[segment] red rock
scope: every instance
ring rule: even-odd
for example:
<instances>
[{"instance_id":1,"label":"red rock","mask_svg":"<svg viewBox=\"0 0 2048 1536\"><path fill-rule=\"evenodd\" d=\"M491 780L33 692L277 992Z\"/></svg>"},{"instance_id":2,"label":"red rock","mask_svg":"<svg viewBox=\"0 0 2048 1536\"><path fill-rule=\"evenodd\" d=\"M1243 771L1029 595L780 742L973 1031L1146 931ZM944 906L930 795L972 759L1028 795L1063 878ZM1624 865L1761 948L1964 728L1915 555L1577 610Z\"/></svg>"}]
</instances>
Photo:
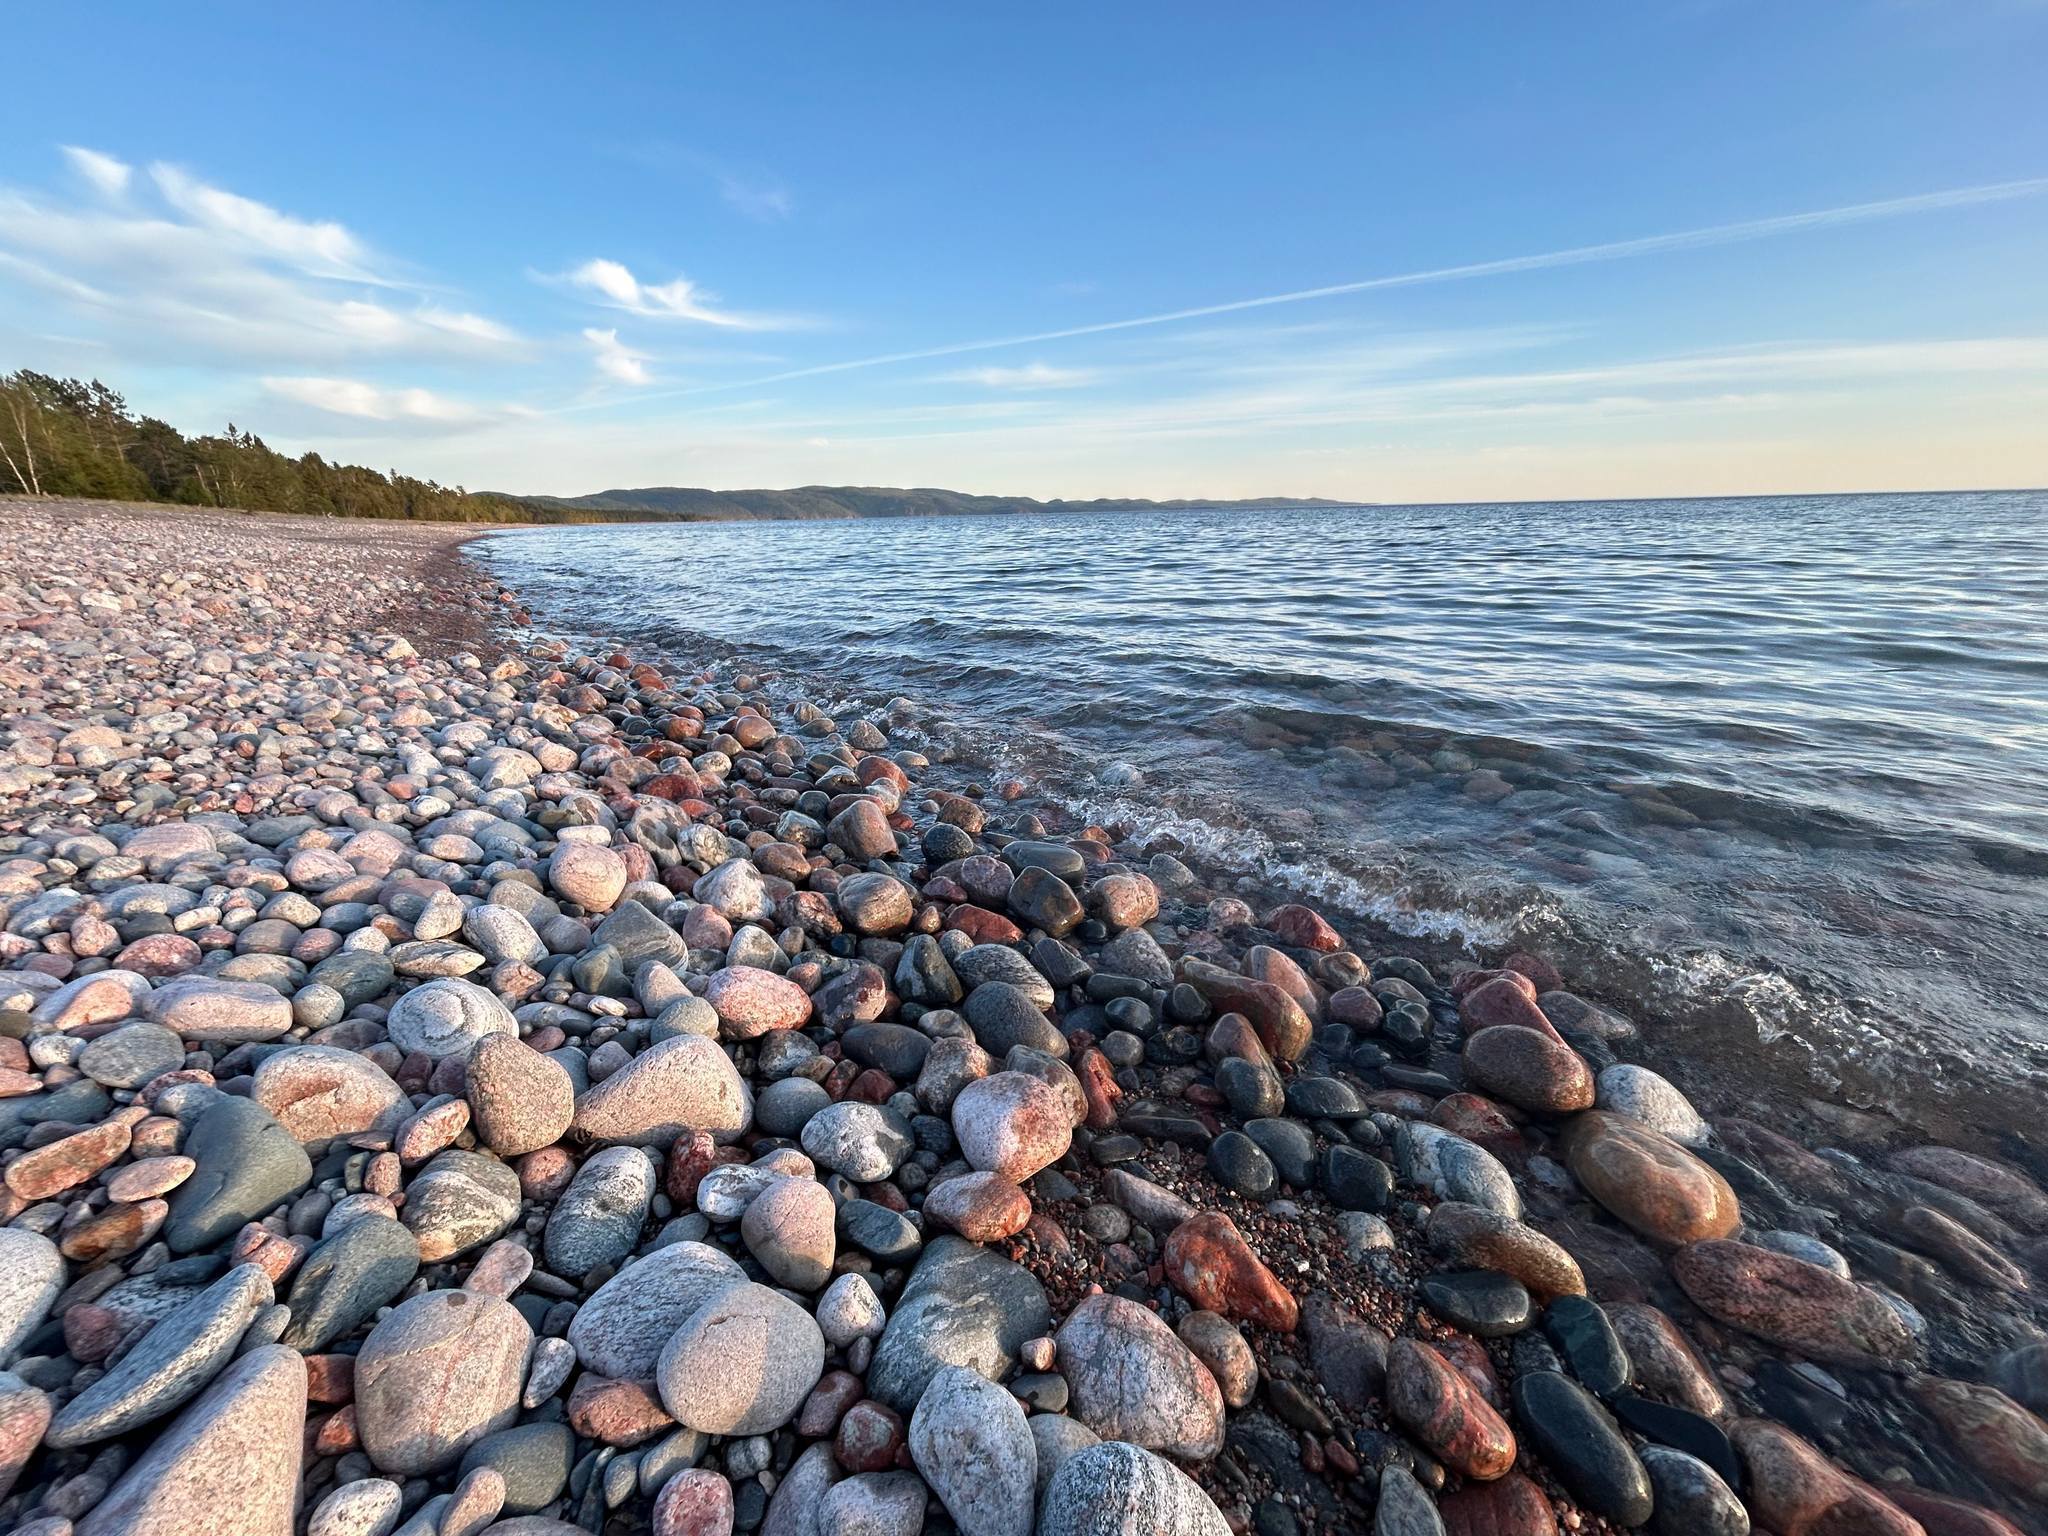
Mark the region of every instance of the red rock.
<instances>
[{"instance_id":1,"label":"red rock","mask_svg":"<svg viewBox=\"0 0 2048 1536\"><path fill-rule=\"evenodd\" d=\"M735 1518L733 1491L726 1478L706 1468L691 1467L675 1473L662 1487L655 1500L651 1515L651 1536L732 1536Z\"/></svg>"},{"instance_id":2,"label":"red rock","mask_svg":"<svg viewBox=\"0 0 2048 1536\"><path fill-rule=\"evenodd\" d=\"M145 936L125 946L114 959L113 964L116 968L155 978L179 975L191 969L201 961L202 953L197 943L182 934L166 933Z\"/></svg>"},{"instance_id":3,"label":"red rock","mask_svg":"<svg viewBox=\"0 0 2048 1536\"><path fill-rule=\"evenodd\" d=\"M1363 986L1346 986L1331 994L1325 1006L1326 1017L1335 1022L1346 1024L1362 1031L1376 1030L1385 1017L1383 1007L1369 989Z\"/></svg>"},{"instance_id":4,"label":"red rock","mask_svg":"<svg viewBox=\"0 0 2048 1536\"><path fill-rule=\"evenodd\" d=\"M1980 1506L1904 1485L1887 1485L1886 1496L1910 1517L1920 1522L1927 1536L2023 1536L2020 1528L2002 1516Z\"/></svg>"},{"instance_id":5,"label":"red rock","mask_svg":"<svg viewBox=\"0 0 2048 1536\"><path fill-rule=\"evenodd\" d=\"M1293 959L1280 950L1267 945L1257 945L1249 951L1244 959L1245 974L1253 980L1276 986L1294 1000L1312 1024L1320 1021L1322 1014L1322 994L1307 974Z\"/></svg>"},{"instance_id":6,"label":"red rock","mask_svg":"<svg viewBox=\"0 0 2048 1536\"><path fill-rule=\"evenodd\" d=\"M1228 1216L1220 1212L1203 1212L1178 1225L1167 1239L1162 1257L1165 1279L1197 1306L1235 1320L1250 1321L1277 1332L1291 1333L1297 1325L1300 1310L1294 1297L1255 1254Z\"/></svg>"},{"instance_id":7,"label":"red rock","mask_svg":"<svg viewBox=\"0 0 2048 1536\"><path fill-rule=\"evenodd\" d=\"M2030 1288L2026 1273L1962 1224L1927 1206L1911 1205L1899 1213L1892 1227L1903 1244L1938 1259L1943 1265L1969 1283L2001 1291L2024 1291Z\"/></svg>"},{"instance_id":8,"label":"red rock","mask_svg":"<svg viewBox=\"0 0 2048 1536\"><path fill-rule=\"evenodd\" d=\"M1890 1168L1965 1195L1998 1214L2032 1231L2048 1231L2048 1196L2027 1175L2007 1164L1946 1147L1925 1146L1898 1151L1885 1160Z\"/></svg>"},{"instance_id":9,"label":"red rock","mask_svg":"<svg viewBox=\"0 0 2048 1536\"><path fill-rule=\"evenodd\" d=\"M969 904L957 904L946 909L944 928L965 933L976 943L1014 944L1022 942L1023 930L1008 918L981 907Z\"/></svg>"},{"instance_id":10,"label":"red rock","mask_svg":"<svg viewBox=\"0 0 2048 1536\"><path fill-rule=\"evenodd\" d=\"M923 1208L924 1216L976 1242L994 1242L1022 1230L1032 1217L1032 1204L1027 1193L1016 1183L991 1172L975 1172L943 1180L928 1191Z\"/></svg>"},{"instance_id":11,"label":"red rock","mask_svg":"<svg viewBox=\"0 0 2048 1536\"><path fill-rule=\"evenodd\" d=\"M355 1356L338 1354L322 1354L306 1356L305 1362L308 1374L308 1401L325 1405L335 1405L353 1401Z\"/></svg>"},{"instance_id":12,"label":"red rock","mask_svg":"<svg viewBox=\"0 0 2048 1536\"><path fill-rule=\"evenodd\" d=\"M1476 1482L1502 1478L1513 1466L1518 1452L1515 1437L1502 1417L1487 1403L1477 1387L1430 1346L1412 1338L1398 1338L1388 1350L1386 1400L1389 1413L1447 1467Z\"/></svg>"},{"instance_id":13,"label":"red rock","mask_svg":"<svg viewBox=\"0 0 2048 1536\"><path fill-rule=\"evenodd\" d=\"M1508 978L1532 1002L1536 1001L1539 994L1533 983L1520 973L1503 968L1474 968L1461 971L1451 978L1449 989L1455 998L1461 1001L1471 992L1497 979Z\"/></svg>"},{"instance_id":14,"label":"red rock","mask_svg":"<svg viewBox=\"0 0 2048 1536\"><path fill-rule=\"evenodd\" d=\"M1437 1101L1427 1117L1431 1123L1497 1153L1526 1151L1526 1143L1520 1132L1499 1106L1483 1096L1470 1093L1455 1093Z\"/></svg>"},{"instance_id":15,"label":"red rock","mask_svg":"<svg viewBox=\"0 0 2048 1536\"><path fill-rule=\"evenodd\" d=\"M2036 1502L2048 1502L2048 1424L1990 1385L1924 1376L1909 1383L1914 1396L1947 1433L1956 1451L1986 1478Z\"/></svg>"},{"instance_id":16,"label":"red rock","mask_svg":"<svg viewBox=\"0 0 2048 1536\"><path fill-rule=\"evenodd\" d=\"M833 1434L842 1417L863 1396L865 1385L861 1378L845 1370L830 1370L825 1373L806 1398L796 1417L796 1427L799 1434L811 1438L820 1438Z\"/></svg>"},{"instance_id":17,"label":"red rock","mask_svg":"<svg viewBox=\"0 0 2048 1536\"><path fill-rule=\"evenodd\" d=\"M1638 1121L1598 1110L1577 1115L1564 1132L1562 1148L1567 1165L1593 1198L1633 1229L1656 1242L1677 1245L1725 1237L1739 1226L1742 1215L1734 1192L1720 1174L1680 1145Z\"/></svg>"},{"instance_id":18,"label":"red rock","mask_svg":"<svg viewBox=\"0 0 2048 1536\"><path fill-rule=\"evenodd\" d=\"M1250 1021L1264 1047L1279 1061L1295 1062L1306 1052L1313 1030L1309 1019L1293 996L1271 983L1242 976L1200 960L1184 959L1181 965L1182 978L1197 989L1211 1005L1223 1011L1241 1013Z\"/></svg>"},{"instance_id":19,"label":"red rock","mask_svg":"<svg viewBox=\"0 0 2048 1536\"><path fill-rule=\"evenodd\" d=\"M1272 1058L1258 1034L1244 1015L1232 1012L1221 1015L1210 1027L1204 1041L1204 1055L1210 1062L1217 1063L1235 1056L1268 1068L1273 1066Z\"/></svg>"},{"instance_id":20,"label":"red rock","mask_svg":"<svg viewBox=\"0 0 2048 1536\"><path fill-rule=\"evenodd\" d=\"M1526 952L1515 952L1502 961L1502 968L1528 977L1538 993L1564 990L1562 974L1548 961Z\"/></svg>"},{"instance_id":21,"label":"red rock","mask_svg":"<svg viewBox=\"0 0 2048 1536\"><path fill-rule=\"evenodd\" d=\"M1666 1313L1647 1303L1625 1302L1606 1305L1605 1311L1633 1367L1637 1387L1648 1395L1717 1420L1727 1411L1727 1402L1711 1370L1690 1341Z\"/></svg>"},{"instance_id":22,"label":"red rock","mask_svg":"<svg viewBox=\"0 0 2048 1536\"><path fill-rule=\"evenodd\" d=\"M550 1201L565 1191L573 1180L576 1169L575 1160L565 1147L549 1146L517 1158L516 1163L523 1197L530 1200ZM691 1187L694 1200L694 1182Z\"/></svg>"},{"instance_id":23,"label":"red rock","mask_svg":"<svg viewBox=\"0 0 2048 1536\"><path fill-rule=\"evenodd\" d=\"M1087 891L1086 904L1090 914L1097 917L1113 930L1120 931L1141 926L1156 919L1160 910L1159 893L1153 881L1145 875L1127 873L1106 876L1094 882Z\"/></svg>"},{"instance_id":24,"label":"red rock","mask_svg":"<svg viewBox=\"0 0 2048 1536\"><path fill-rule=\"evenodd\" d=\"M893 1466L905 1442L905 1425L901 1416L878 1402L864 1400L853 1405L840 1420L833 1442L834 1459L849 1473L881 1472Z\"/></svg>"},{"instance_id":25,"label":"red rock","mask_svg":"<svg viewBox=\"0 0 2048 1536\"><path fill-rule=\"evenodd\" d=\"M1782 1426L1764 1419L1739 1420L1730 1433L1746 1472L1745 1502L1758 1523L1780 1536L1925 1536L1922 1526L1870 1486L1844 1472L1804 1440Z\"/></svg>"},{"instance_id":26,"label":"red rock","mask_svg":"<svg viewBox=\"0 0 2048 1536\"><path fill-rule=\"evenodd\" d=\"M320 1456L341 1456L359 1448L360 1442L355 1406L351 1403L342 1407L320 1423L314 1435L313 1453Z\"/></svg>"},{"instance_id":27,"label":"red rock","mask_svg":"<svg viewBox=\"0 0 2048 1536\"><path fill-rule=\"evenodd\" d=\"M1556 1536L1558 1525L1552 1506L1537 1484L1520 1472L1511 1472L1497 1481L1469 1484L1440 1498L1437 1508L1448 1536Z\"/></svg>"},{"instance_id":28,"label":"red rock","mask_svg":"<svg viewBox=\"0 0 2048 1536\"><path fill-rule=\"evenodd\" d=\"M1062 1157L1071 1145L1073 1118L1067 1099L1060 1090L1025 1072L1003 1071L967 1084L955 1099L951 1112L954 1131L963 1155L972 1167L1020 1182Z\"/></svg>"},{"instance_id":29,"label":"red rock","mask_svg":"<svg viewBox=\"0 0 2048 1536\"><path fill-rule=\"evenodd\" d=\"M137 1251L154 1237L165 1221L168 1211L167 1201L153 1198L126 1204L115 1204L64 1231L59 1246L63 1256L78 1263L93 1264L125 1256Z\"/></svg>"},{"instance_id":30,"label":"red rock","mask_svg":"<svg viewBox=\"0 0 2048 1536\"><path fill-rule=\"evenodd\" d=\"M627 1447L638 1445L673 1427L674 1421L664 1409L651 1382L606 1379L587 1372L579 1376L566 1404L568 1421L578 1434L608 1445Z\"/></svg>"},{"instance_id":31,"label":"red rock","mask_svg":"<svg viewBox=\"0 0 2048 1536\"><path fill-rule=\"evenodd\" d=\"M1075 1066L1086 1106L1083 1123L1092 1131L1112 1131L1118 1122L1118 1106L1125 1095L1115 1080L1113 1066L1099 1049L1091 1047L1082 1052Z\"/></svg>"},{"instance_id":32,"label":"red rock","mask_svg":"<svg viewBox=\"0 0 2048 1536\"><path fill-rule=\"evenodd\" d=\"M1680 1249L1670 1260L1670 1270L1690 1299L1710 1316L1816 1361L1853 1366L1876 1366L1907 1359L1913 1352L1913 1340L1898 1315L1877 1293L1831 1272L1783 1254L1730 1240L1699 1242Z\"/></svg>"},{"instance_id":33,"label":"red rock","mask_svg":"<svg viewBox=\"0 0 2048 1536\"><path fill-rule=\"evenodd\" d=\"M127 1150L133 1135L129 1124L119 1121L108 1121L30 1151L7 1165L4 1181L13 1192L29 1201L45 1199L81 1184L112 1164Z\"/></svg>"},{"instance_id":34,"label":"red rock","mask_svg":"<svg viewBox=\"0 0 2048 1536\"><path fill-rule=\"evenodd\" d=\"M1477 987L1463 997L1460 1006L1461 1025L1467 1034L1474 1034L1484 1029L1510 1026L1530 1029L1562 1044L1562 1038L1537 1004L1527 982L1520 979L1500 976Z\"/></svg>"},{"instance_id":35,"label":"red rock","mask_svg":"<svg viewBox=\"0 0 2048 1536\"><path fill-rule=\"evenodd\" d=\"M713 974L704 997L718 1013L724 1034L733 1039L749 1039L774 1031L801 1028L810 1018L813 1004L809 994L779 974L752 966L732 966Z\"/></svg>"},{"instance_id":36,"label":"red rock","mask_svg":"<svg viewBox=\"0 0 2048 1536\"><path fill-rule=\"evenodd\" d=\"M1465 1081L1493 1097L1534 1113L1560 1115L1590 1108L1596 1099L1593 1075L1585 1060L1567 1045L1531 1029L1500 1024L1483 1029L1467 1038L1462 1057Z\"/></svg>"},{"instance_id":37,"label":"red rock","mask_svg":"<svg viewBox=\"0 0 2048 1536\"><path fill-rule=\"evenodd\" d=\"M1343 947L1343 941L1335 929L1313 909L1297 904L1288 904L1275 909L1268 921L1268 926L1283 942L1292 946L1322 952L1333 952Z\"/></svg>"}]
</instances>

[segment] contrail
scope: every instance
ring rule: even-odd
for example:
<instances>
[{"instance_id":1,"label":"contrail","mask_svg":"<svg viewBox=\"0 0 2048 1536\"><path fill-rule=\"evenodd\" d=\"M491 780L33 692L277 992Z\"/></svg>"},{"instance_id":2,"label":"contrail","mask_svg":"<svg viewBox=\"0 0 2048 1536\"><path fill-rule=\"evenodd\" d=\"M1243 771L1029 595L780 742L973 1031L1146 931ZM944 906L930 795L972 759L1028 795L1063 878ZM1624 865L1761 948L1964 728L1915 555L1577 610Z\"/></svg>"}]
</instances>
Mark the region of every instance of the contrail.
<instances>
[{"instance_id":1,"label":"contrail","mask_svg":"<svg viewBox=\"0 0 2048 1536\"><path fill-rule=\"evenodd\" d=\"M1080 326L879 355L794 369L738 381L638 393L628 398L640 401L759 387L802 378L1142 328L1345 295L1618 260L1675 251L1749 242L1818 229L2030 197L2048 192L2048 176L1933 192L1459 265L1382 276ZM617 404L616 400L565 409Z\"/></svg>"}]
</instances>

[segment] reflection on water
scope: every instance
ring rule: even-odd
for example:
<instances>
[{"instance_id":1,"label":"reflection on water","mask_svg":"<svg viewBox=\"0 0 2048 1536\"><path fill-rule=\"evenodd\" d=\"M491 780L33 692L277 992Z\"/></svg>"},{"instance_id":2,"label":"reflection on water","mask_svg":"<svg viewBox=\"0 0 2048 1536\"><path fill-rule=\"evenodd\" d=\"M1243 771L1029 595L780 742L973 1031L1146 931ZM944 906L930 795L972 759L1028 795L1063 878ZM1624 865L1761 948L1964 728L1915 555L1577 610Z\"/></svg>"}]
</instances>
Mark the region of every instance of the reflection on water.
<instances>
[{"instance_id":1,"label":"reflection on water","mask_svg":"<svg viewBox=\"0 0 2048 1536\"><path fill-rule=\"evenodd\" d=\"M1139 825L1407 932L1488 945L1529 941L1672 1017L1799 1046L1817 1072L1864 1099L2017 1084L2048 1069L2048 1008L2041 1002L2048 910L2048 493L1987 494L550 529L493 536L483 553L553 627L775 663L870 709L906 696L924 730L1056 786L1077 805ZM1143 789L1108 789L1101 770L1123 761L1144 771Z\"/></svg>"}]
</instances>

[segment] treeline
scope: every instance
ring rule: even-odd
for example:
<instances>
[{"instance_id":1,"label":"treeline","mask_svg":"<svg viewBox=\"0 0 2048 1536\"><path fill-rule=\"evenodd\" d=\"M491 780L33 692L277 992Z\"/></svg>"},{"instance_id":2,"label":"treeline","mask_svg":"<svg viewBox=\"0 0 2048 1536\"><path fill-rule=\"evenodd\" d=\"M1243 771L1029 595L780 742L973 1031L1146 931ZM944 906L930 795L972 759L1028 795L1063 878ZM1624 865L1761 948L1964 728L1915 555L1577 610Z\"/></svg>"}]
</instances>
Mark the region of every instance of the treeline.
<instances>
[{"instance_id":1,"label":"treeline","mask_svg":"<svg viewBox=\"0 0 2048 1536\"><path fill-rule=\"evenodd\" d=\"M131 412L121 394L97 380L58 379L25 369L0 377L0 491L113 500L160 501L210 507L357 518L475 522L517 522L587 520L500 494L480 493L360 466L332 463L313 452L294 458L276 452L253 433L228 425L223 434L188 438L164 421Z\"/></svg>"}]
</instances>

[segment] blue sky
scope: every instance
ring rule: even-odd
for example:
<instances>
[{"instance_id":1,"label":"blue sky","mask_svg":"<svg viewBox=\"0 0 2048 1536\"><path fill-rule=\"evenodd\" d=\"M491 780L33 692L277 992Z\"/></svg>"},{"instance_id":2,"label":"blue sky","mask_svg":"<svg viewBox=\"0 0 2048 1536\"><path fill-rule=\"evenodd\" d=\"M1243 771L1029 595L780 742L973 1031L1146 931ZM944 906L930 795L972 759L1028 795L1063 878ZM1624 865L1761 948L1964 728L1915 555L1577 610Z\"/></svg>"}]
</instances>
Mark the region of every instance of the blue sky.
<instances>
[{"instance_id":1,"label":"blue sky","mask_svg":"<svg viewBox=\"0 0 2048 1536\"><path fill-rule=\"evenodd\" d=\"M566 494L621 485L918 484L1046 496L1316 494L1383 501L2048 484L2048 4L2006 0L1517 4L631 7L254 7L38 7L12 16L0 124L0 366L101 376L188 431L236 420L275 443L479 486Z\"/></svg>"}]
</instances>

